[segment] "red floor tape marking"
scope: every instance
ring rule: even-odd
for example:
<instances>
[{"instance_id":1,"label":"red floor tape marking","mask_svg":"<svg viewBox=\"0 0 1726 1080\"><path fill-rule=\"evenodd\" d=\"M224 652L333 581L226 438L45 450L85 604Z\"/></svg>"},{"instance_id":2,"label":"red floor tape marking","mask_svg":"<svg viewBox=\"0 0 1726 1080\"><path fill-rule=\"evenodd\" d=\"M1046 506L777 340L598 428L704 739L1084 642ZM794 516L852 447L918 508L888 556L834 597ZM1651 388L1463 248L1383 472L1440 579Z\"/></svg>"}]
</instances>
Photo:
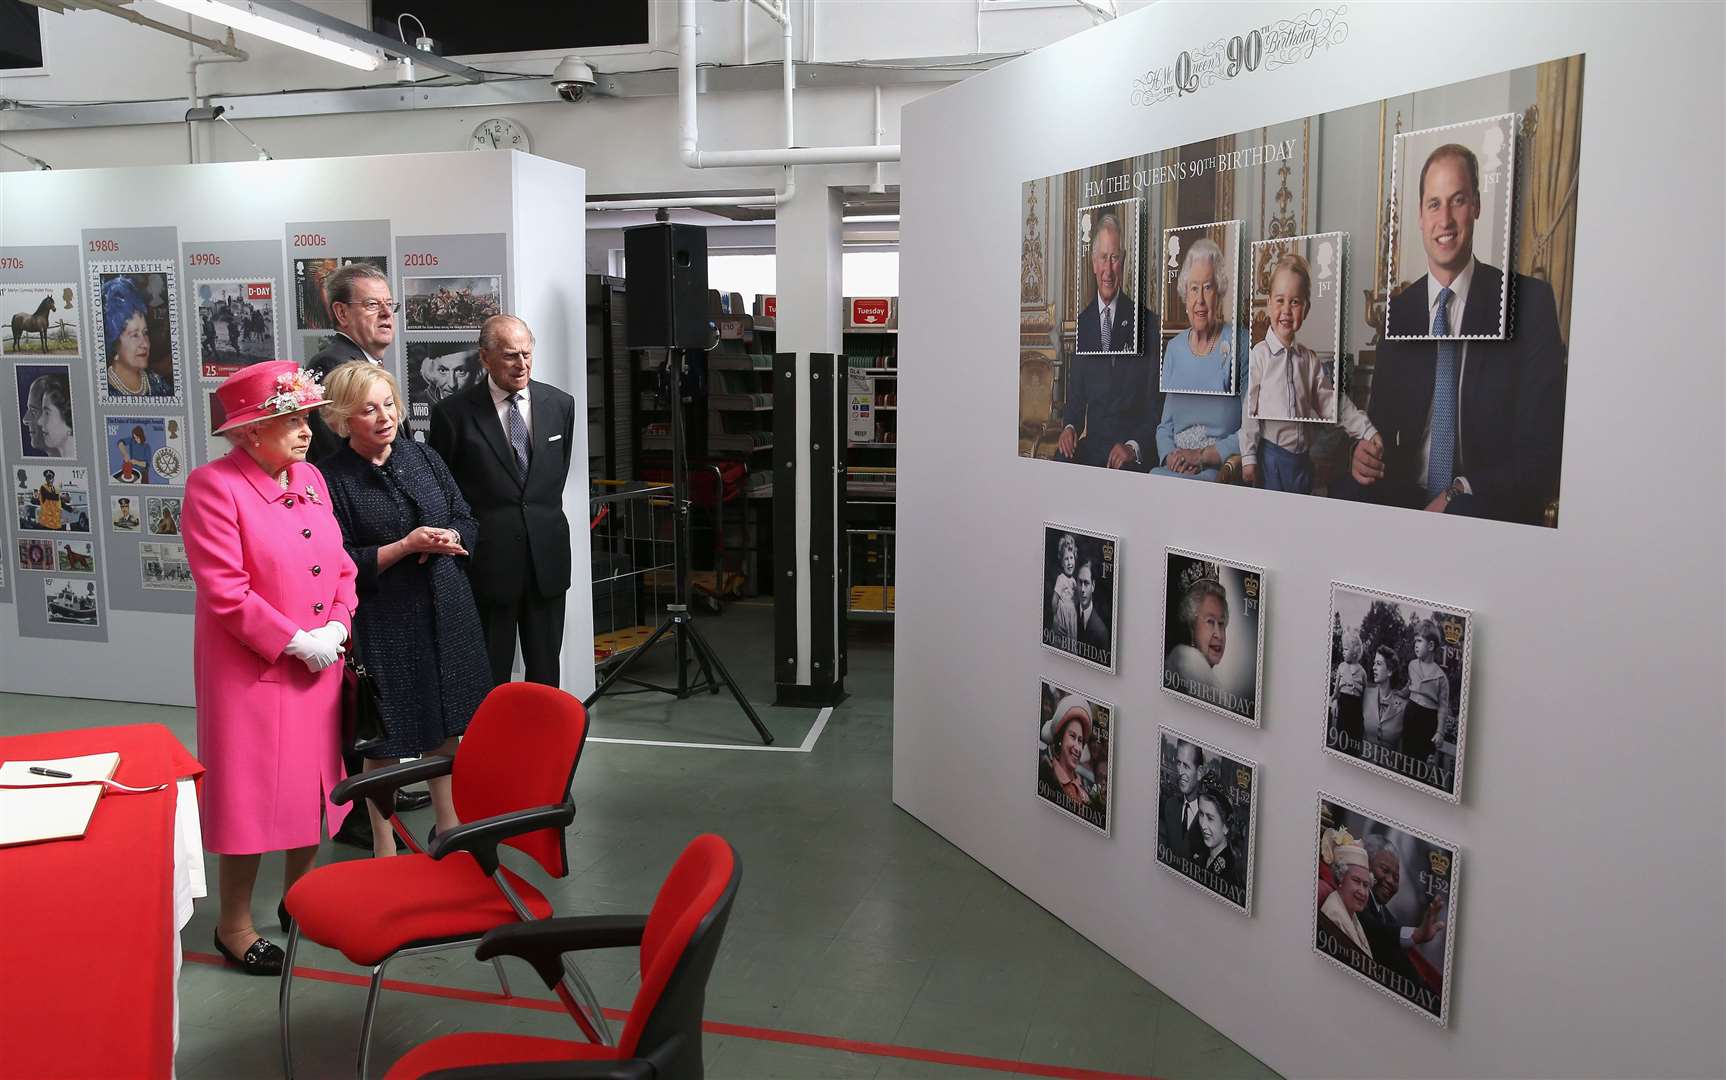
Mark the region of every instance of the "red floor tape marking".
<instances>
[{"instance_id":1,"label":"red floor tape marking","mask_svg":"<svg viewBox=\"0 0 1726 1080\"><path fill-rule=\"evenodd\" d=\"M895 1045L706 1020L702 1027L707 1034L947 1065L1064 1080L1157 1080L1148 1076L1008 1060L961 1053ZM558 1000L501 996L497 993L385 978L382 986L391 991L562 1014L566 1011ZM339 972L307 967L294 967L294 977L360 987L369 986L369 976L351 972ZM214 954L185 952L185 961L221 967L226 961ZM608 1008L603 1011L610 1020L622 1020L628 1016L626 1011Z\"/></svg>"}]
</instances>

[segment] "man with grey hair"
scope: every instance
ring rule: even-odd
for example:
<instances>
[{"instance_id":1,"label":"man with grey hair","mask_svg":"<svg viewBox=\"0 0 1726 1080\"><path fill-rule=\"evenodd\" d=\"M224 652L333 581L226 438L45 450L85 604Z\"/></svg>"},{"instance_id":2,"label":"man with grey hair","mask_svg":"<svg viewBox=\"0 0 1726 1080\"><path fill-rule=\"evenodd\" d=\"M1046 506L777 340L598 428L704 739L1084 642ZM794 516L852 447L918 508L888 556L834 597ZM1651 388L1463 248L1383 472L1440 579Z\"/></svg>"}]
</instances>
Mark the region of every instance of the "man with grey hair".
<instances>
[{"instance_id":1,"label":"man with grey hair","mask_svg":"<svg viewBox=\"0 0 1726 1080\"><path fill-rule=\"evenodd\" d=\"M1154 364L1146 355L1146 343L1159 340L1158 315L1136 302L1123 287L1129 271L1136 265L1136 244L1130 242L1119 216L1111 211L1101 214L1092 237L1089 264L1095 287L1095 297L1077 316L1076 346L1066 378L1063 426L1057 445L1058 459L1094 466L1142 471L1153 464L1156 428L1163 406Z\"/></svg>"},{"instance_id":2,"label":"man with grey hair","mask_svg":"<svg viewBox=\"0 0 1726 1080\"><path fill-rule=\"evenodd\" d=\"M324 279L323 288L328 309L335 324L336 336L327 347L309 359L303 367L321 381L343 363L362 359L381 365L384 354L395 338L394 318L400 304L393 299L387 274L370 263L355 261L340 267ZM345 446L315 411L308 415L313 437L306 461L316 464Z\"/></svg>"},{"instance_id":3,"label":"man with grey hair","mask_svg":"<svg viewBox=\"0 0 1726 1080\"><path fill-rule=\"evenodd\" d=\"M484 628L493 679L498 685L511 679L518 638L527 681L558 686L566 594L571 584L571 530L563 511L563 492L573 453L574 400L569 394L531 377L536 340L526 323L513 315L495 315L481 324L480 359L486 377L440 401L432 413L428 443L442 456L479 524L480 538L467 567Z\"/></svg>"}]
</instances>

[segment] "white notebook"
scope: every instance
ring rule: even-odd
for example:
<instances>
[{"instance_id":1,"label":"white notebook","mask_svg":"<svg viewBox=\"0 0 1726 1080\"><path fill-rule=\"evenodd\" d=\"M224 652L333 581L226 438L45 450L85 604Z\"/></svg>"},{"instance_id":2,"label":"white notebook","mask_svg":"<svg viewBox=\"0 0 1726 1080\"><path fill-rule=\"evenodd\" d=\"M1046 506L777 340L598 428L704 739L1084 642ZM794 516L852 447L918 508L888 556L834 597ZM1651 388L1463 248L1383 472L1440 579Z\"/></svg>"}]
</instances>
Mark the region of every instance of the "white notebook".
<instances>
[{"instance_id":1,"label":"white notebook","mask_svg":"<svg viewBox=\"0 0 1726 1080\"><path fill-rule=\"evenodd\" d=\"M0 787L30 787L90 783L111 780L116 772L120 756L116 751L61 759L33 760L17 760L0 763ZM29 771L33 767L69 774L69 777L43 776Z\"/></svg>"},{"instance_id":2,"label":"white notebook","mask_svg":"<svg viewBox=\"0 0 1726 1080\"><path fill-rule=\"evenodd\" d=\"M68 786L0 789L0 846L5 846L82 837L104 788L100 783L85 783Z\"/></svg>"}]
</instances>

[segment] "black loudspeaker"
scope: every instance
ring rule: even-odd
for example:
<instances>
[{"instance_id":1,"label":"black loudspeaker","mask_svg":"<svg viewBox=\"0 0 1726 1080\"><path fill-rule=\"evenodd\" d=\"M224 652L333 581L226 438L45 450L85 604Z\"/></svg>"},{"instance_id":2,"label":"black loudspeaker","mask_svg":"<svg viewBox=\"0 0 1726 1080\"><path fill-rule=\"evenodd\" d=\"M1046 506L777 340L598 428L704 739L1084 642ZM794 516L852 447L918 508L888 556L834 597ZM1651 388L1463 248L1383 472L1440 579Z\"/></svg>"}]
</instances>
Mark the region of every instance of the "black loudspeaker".
<instances>
[{"instance_id":1,"label":"black loudspeaker","mask_svg":"<svg viewBox=\"0 0 1726 1080\"><path fill-rule=\"evenodd\" d=\"M705 349L709 346L707 241L705 227L665 222L625 228L626 329L627 347Z\"/></svg>"}]
</instances>

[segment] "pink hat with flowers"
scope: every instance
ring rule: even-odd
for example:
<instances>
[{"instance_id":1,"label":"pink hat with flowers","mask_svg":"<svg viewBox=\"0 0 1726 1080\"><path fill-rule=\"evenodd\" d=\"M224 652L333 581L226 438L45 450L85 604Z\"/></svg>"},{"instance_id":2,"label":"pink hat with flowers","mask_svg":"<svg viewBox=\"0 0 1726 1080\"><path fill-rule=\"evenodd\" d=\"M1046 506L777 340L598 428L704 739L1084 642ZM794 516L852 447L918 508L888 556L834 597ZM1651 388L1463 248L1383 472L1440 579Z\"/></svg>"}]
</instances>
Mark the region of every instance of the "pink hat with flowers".
<instances>
[{"instance_id":1,"label":"pink hat with flowers","mask_svg":"<svg viewBox=\"0 0 1726 1080\"><path fill-rule=\"evenodd\" d=\"M251 365L228 377L215 392L227 416L217 433L260 421L309 410L328 403L321 384L311 372L301 370L293 361L269 361Z\"/></svg>"}]
</instances>

